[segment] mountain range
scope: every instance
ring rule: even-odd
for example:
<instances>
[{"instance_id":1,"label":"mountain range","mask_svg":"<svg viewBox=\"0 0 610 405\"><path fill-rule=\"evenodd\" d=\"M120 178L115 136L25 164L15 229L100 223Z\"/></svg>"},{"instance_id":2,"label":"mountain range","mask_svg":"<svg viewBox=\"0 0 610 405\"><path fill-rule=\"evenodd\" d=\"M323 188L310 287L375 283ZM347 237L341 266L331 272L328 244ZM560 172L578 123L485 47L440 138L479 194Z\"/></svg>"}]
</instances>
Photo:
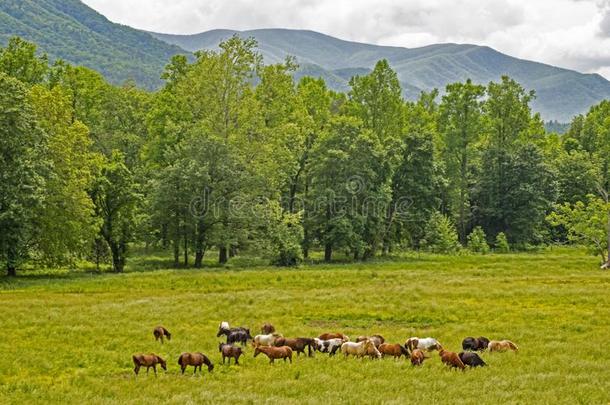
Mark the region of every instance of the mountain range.
<instances>
[{"instance_id":1,"label":"mountain range","mask_svg":"<svg viewBox=\"0 0 610 405\"><path fill-rule=\"evenodd\" d=\"M350 77L368 73L379 59L387 59L398 75L406 98L415 99L421 90L442 89L449 83L470 79L483 85L506 74L518 81L525 87L536 91L537 97L531 106L547 120L569 122L574 115L585 112L592 105L610 97L610 82L598 74L588 74L512 57L485 46L462 44L438 44L415 48L381 46L347 41L312 31L280 29L264 29L248 31L214 30L192 35L176 35L145 32L113 23L78 0L0 0L0 43L5 44L11 36L17 35L34 42L53 59L60 58L98 70L114 83L120 83L130 78L147 89L156 89L162 85L160 78L163 68L172 56L179 53L187 54L200 49L217 49L219 43L233 35L255 38L266 63L282 62L288 55L295 56L300 66L295 78L307 75L323 77L331 88L340 91L347 91Z\"/></svg>"}]
</instances>

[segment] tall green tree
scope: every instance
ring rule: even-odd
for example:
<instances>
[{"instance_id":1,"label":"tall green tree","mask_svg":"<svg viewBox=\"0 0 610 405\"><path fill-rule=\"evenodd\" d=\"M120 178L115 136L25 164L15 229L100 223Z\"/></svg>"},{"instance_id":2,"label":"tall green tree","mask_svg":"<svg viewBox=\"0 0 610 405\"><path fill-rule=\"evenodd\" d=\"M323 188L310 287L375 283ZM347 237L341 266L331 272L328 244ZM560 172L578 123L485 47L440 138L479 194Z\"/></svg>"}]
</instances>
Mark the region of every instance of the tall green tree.
<instances>
[{"instance_id":1,"label":"tall green tree","mask_svg":"<svg viewBox=\"0 0 610 405\"><path fill-rule=\"evenodd\" d=\"M35 44L26 41L18 37L12 37L5 48L0 48L0 71L21 81L22 83L30 85L42 83L48 72L48 59L46 55L37 56L36 52L37 48Z\"/></svg>"},{"instance_id":2,"label":"tall green tree","mask_svg":"<svg viewBox=\"0 0 610 405\"><path fill-rule=\"evenodd\" d=\"M472 185L474 181L473 174L479 156L478 147L483 131L483 97L486 89L482 86L473 84L470 79L463 83L456 83L448 85L440 106L439 126L442 137L443 158L445 162L449 184L449 194L448 198L451 211L456 220L460 242L465 243L472 215L471 211L470 196Z\"/></svg>"},{"instance_id":3,"label":"tall green tree","mask_svg":"<svg viewBox=\"0 0 610 405\"><path fill-rule=\"evenodd\" d=\"M0 259L3 263L9 276L15 276L17 267L26 259L31 251L33 242L38 234L37 214L44 203L45 191L45 181L49 168L49 163L46 159L47 137L39 126L25 87L20 81L0 72L0 150L2 158L0 160Z\"/></svg>"}]
</instances>

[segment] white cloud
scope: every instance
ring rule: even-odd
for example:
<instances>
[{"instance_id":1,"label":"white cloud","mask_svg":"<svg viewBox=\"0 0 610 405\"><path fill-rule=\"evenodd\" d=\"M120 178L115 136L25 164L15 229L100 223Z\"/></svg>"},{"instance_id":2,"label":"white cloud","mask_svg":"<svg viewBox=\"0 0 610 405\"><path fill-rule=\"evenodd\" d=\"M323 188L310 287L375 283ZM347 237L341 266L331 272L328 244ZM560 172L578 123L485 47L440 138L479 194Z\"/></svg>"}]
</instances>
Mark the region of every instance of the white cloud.
<instances>
[{"instance_id":1,"label":"white cloud","mask_svg":"<svg viewBox=\"0 0 610 405\"><path fill-rule=\"evenodd\" d=\"M242 30L261 28L290 28L315 30L344 39L386 45L414 47L443 42L472 43L490 46L511 55L587 72L597 72L610 78L610 0L337 0L333 1L313 0L273 0L267 1L233 0L83 0L89 5L116 22L147 30L171 33L195 33L218 28L228 28Z\"/></svg>"}]
</instances>

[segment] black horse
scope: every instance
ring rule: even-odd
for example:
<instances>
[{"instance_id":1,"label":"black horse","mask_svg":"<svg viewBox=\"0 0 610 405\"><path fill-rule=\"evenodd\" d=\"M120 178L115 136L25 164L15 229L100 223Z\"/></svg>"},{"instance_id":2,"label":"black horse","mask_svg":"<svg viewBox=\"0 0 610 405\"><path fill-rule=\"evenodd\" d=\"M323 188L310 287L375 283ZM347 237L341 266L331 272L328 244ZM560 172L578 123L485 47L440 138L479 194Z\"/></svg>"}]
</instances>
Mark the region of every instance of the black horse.
<instances>
[{"instance_id":1,"label":"black horse","mask_svg":"<svg viewBox=\"0 0 610 405\"><path fill-rule=\"evenodd\" d=\"M486 366L487 365L481 358L477 353L469 352L462 352L458 354L460 359L465 365L472 367Z\"/></svg>"},{"instance_id":2,"label":"black horse","mask_svg":"<svg viewBox=\"0 0 610 405\"><path fill-rule=\"evenodd\" d=\"M228 328L221 324L218 331L217 336L218 337L225 335L227 340L226 344L241 343L242 345L246 345L248 340L252 340L253 339L250 333L250 330L242 327Z\"/></svg>"},{"instance_id":3,"label":"black horse","mask_svg":"<svg viewBox=\"0 0 610 405\"><path fill-rule=\"evenodd\" d=\"M483 351L487 349L490 340L485 337L480 337L476 338L472 337L468 337L463 340L462 345L463 350L479 351Z\"/></svg>"}]
</instances>

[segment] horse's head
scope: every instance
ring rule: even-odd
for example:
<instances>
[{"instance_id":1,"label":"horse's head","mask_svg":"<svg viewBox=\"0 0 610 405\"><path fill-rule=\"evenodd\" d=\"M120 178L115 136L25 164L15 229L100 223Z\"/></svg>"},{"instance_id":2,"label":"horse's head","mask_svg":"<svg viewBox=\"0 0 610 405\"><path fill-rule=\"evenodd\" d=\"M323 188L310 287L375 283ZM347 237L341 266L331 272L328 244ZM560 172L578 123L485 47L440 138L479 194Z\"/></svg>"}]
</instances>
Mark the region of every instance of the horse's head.
<instances>
[{"instance_id":1,"label":"horse's head","mask_svg":"<svg viewBox=\"0 0 610 405\"><path fill-rule=\"evenodd\" d=\"M219 346L219 352L222 352L223 348L223 346L226 344L221 342L220 341L218 348Z\"/></svg>"},{"instance_id":2,"label":"horse's head","mask_svg":"<svg viewBox=\"0 0 610 405\"><path fill-rule=\"evenodd\" d=\"M251 339L250 340L254 338L251 336L250 329L245 329L246 335L247 335L247 339Z\"/></svg>"},{"instance_id":3,"label":"horse's head","mask_svg":"<svg viewBox=\"0 0 610 405\"><path fill-rule=\"evenodd\" d=\"M157 360L160 365L162 369L166 371L167 369L166 361L159 356L155 356L157 357Z\"/></svg>"},{"instance_id":4,"label":"horse's head","mask_svg":"<svg viewBox=\"0 0 610 405\"><path fill-rule=\"evenodd\" d=\"M262 352L259 346L255 346L254 357L256 357Z\"/></svg>"},{"instance_id":5,"label":"horse's head","mask_svg":"<svg viewBox=\"0 0 610 405\"><path fill-rule=\"evenodd\" d=\"M208 372L212 373L210 372L212 372L214 368L214 364L210 361L208 365Z\"/></svg>"}]
</instances>

